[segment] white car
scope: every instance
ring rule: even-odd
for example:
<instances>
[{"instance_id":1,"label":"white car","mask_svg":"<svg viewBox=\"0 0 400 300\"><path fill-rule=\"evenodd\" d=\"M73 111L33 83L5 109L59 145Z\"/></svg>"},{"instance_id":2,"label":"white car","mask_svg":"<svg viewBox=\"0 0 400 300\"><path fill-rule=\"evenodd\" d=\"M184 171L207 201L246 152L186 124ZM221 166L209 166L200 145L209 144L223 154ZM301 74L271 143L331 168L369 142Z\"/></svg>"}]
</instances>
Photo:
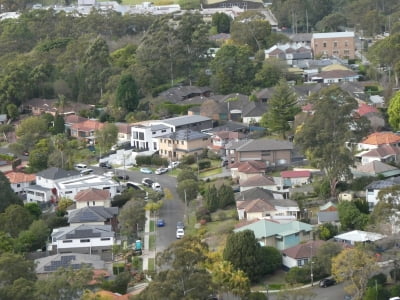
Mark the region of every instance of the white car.
<instances>
[{"instance_id":1,"label":"white car","mask_svg":"<svg viewBox=\"0 0 400 300\"><path fill-rule=\"evenodd\" d=\"M113 176L114 178L114 172L112 171L107 171L109 172L105 172L103 175L103 176L112 178Z\"/></svg>"},{"instance_id":2,"label":"white car","mask_svg":"<svg viewBox=\"0 0 400 300\"><path fill-rule=\"evenodd\" d=\"M170 163L168 167L168 169L172 169L177 167L180 163L179 161L174 161Z\"/></svg>"},{"instance_id":3,"label":"white car","mask_svg":"<svg viewBox=\"0 0 400 300\"><path fill-rule=\"evenodd\" d=\"M152 183L152 186L151 186L154 191L161 192L162 190L162 188L160 184L156 182Z\"/></svg>"},{"instance_id":4,"label":"white car","mask_svg":"<svg viewBox=\"0 0 400 300\"><path fill-rule=\"evenodd\" d=\"M168 168L162 168L164 167L160 168L159 168L155 170L155 174L158 175L164 174L164 173L168 172Z\"/></svg>"},{"instance_id":5,"label":"white car","mask_svg":"<svg viewBox=\"0 0 400 300\"><path fill-rule=\"evenodd\" d=\"M176 233L176 237L177 239L181 239L184 235L184 230L182 229L177 229Z\"/></svg>"}]
</instances>

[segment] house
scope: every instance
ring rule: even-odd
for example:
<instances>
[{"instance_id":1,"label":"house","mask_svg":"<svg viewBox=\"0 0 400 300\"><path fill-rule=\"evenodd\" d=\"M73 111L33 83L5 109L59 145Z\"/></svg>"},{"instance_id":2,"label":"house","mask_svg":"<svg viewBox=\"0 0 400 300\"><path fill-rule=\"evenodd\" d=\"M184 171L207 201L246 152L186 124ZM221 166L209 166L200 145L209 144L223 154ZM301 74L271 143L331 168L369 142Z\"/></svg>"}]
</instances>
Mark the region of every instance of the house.
<instances>
[{"instance_id":1,"label":"house","mask_svg":"<svg viewBox=\"0 0 400 300\"><path fill-rule=\"evenodd\" d=\"M359 157L361 157L361 163L362 165L366 165L372 162L377 161L384 163L396 163L400 161L400 147L388 144L385 144L379 147L359 154Z\"/></svg>"},{"instance_id":2,"label":"house","mask_svg":"<svg viewBox=\"0 0 400 300\"><path fill-rule=\"evenodd\" d=\"M155 151L159 151L158 138L161 136L184 129L195 131L203 131L213 128L213 123L211 118L195 115L189 115L187 116L183 116L161 120L153 120L136 124L131 127L131 145L138 149Z\"/></svg>"},{"instance_id":3,"label":"house","mask_svg":"<svg viewBox=\"0 0 400 300\"><path fill-rule=\"evenodd\" d=\"M280 220L260 219L243 225L239 223L233 232L240 232L246 230L250 230L254 232L255 238L259 241L262 246L271 246L276 248L279 250L284 250L310 240L312 239L312 226L302 222L291 220L292 221L284 220Z\"/></svg>"},{"instance_id":4,"label":"house","mask_svg":"<svg viewBox=\"0 0 400 300\"><path fill-rule=\"evenodd\" d=\"M76 138L80 140L85 140L86 142L95 144L95 134L97 130L100 130L104 128L105 124L106 123L102 123L97 120L88 120L86 119L85 121L73 124L70 128L69 127L71 136Z\"/></svg>"},{"instance_id":5,"label":"house","mask_svg":"<svg viewBox=\"0 0 400 300\"><path fill-rule=\"evenodd\" d=\"M280 189L272 177L267 176L264 174L256 174L248 178L244 178L239 180L240 190L242 192L257 187L262 188L267 190L276 191L280 190Z\"/></svg>"},{"instance_id":6,"label":"house","mask_svg":"<svg viewBox=\"0 0 400 300\"><path fill-rule=\"evenodd\" d=\"M210 0L202 0L201 3L202 8L208 8L206 9L213 8L224 8L236 6L245 10L250 9L259 9L264 8L264 3L260 0L241 1L223 0L218 0L214 1Z\"/></svg>"},{"instance_id":7,"label":"house","mask_svg":"<svg viewBox=\"0 0 400 300\"><path fill-rule=\"evenodd\" d=\"M66 253L64 254L58 254L52 255L37 259L35 259L35 272L39 278L48 276L47 275L57 271L60 268L71 268L74 270L78 270L84 267L84 266L89 267L94 269L92 270L101 270L105 272L109 276L108 271L107 273L105 263L99 255L93 255L74 253Z\"/></svg>"},{"instance_id":8,"label":"house","mask_svg":"<svg viewBox=\"0 0 400 300\"><path fill-rule=\"evenodd\" d=\"M283 185L287 187L298 186L311 183L311 172L307 170L301 170L295 171L297 170L293 170L289 171L283 171L280 173L281 177L283 180Z\"/></svg>"},{"instance_id":9,"label":"house","mask_svg":"<svg viewBox=\"0 0 400 300\"><path fill-rule=\"evenodd\" d=\"M329 202L321 206L320 205L319 211L317 214L318 224L322 224L327 223L335 224L339 223L339 217L337 208L336 204L335 204L330 201Z\"/></svg>"},{"instance_id":10,"label":"house","mask_svg":"<svg viewBox=\"0 0 400 300\"><path fill-rule=\"evenodd\" d=\"M385 100L382 96L376 95L371 95L369 98L369 99L375 107L380 107L378 108L385 107Z\"/></svg>"},{"instance_id":11,"label":"house","mask_svg":"<svg viewBox=\"0 0 400 300\"><path fill-rule=\"evenodd\" d=\"M291 163L293 146L293 143L290 142L266 138L258 139L243 140L236 142L232 142L226 145L226 155L230 161L232 158L235 162L239 162L252 160L255 161L263 161L269 166L286 165Z\"/></svg>"},{"instance_id":12,"label":"house","mask_svg":"<svg viewBox=\"0 0 400 300\"><path fill-rule=\"evenodd\" d=\"M114 232L118 232L118 219L117 221L118 211L119 211L117 207L90 206L80 208L78 209L68 210L68 223L72 226L77 226L85 224L88 225L111 225Z\"/></svg>"},{"instance_id":13,"label":"house","mask_svg":"<svg viewBox=\"0 0 400 300\"><path fill-rule=\"evenodd\" d=\"M301 267L311 262L316 255L319 248L327 242L320 240L315 241L311 241L288 248L282 251L282 263L285 268L289 269L295 267Z\"/></svg>"},{"instance_id":14,"label":"house","mask_svg":"<svg viewBox=\"0 0 400 300\"><path fill-rule=\"evenodd\" d=\"M112 246L117 243L115 233L112 229L111 225L89 225L83 224L78 226L74 226L62 227L53 229L51 236L51 249L57 253L68 253L97 254L101 255L101 258L107 261L110 261L112 257Z\"/></svg>"},{"instance_id":15,"label":"house","mask_svg":"<svg viewBox=\"0 0 400 300\"><path fill-rule=\"evenodd\" d=\"M70 114L72 115L68 115L64 116L64 122L65 130L69 136L70 134L71 136L71 129L72 125L76 124L81 123L87 120L87 118L82 117L78 115Z\"/></svg>"},{"instance_id":16,"label":"house","mask_svg":"<svg viewBox=\"0 0 400 300\"><path fill-rule=\"evenodd\" d=\"M66 102L63 106L59 105L58 100L54 99L49 99L35 98L26 101L23 105L23 110L29 112L34 115L40 115L46 113L50 114L54 116L58 113L58 114L63 115L74 115L82 110L89 110L93 109L93 105L91 105L80 103L74 103Z\"/></svg>"},{"instance_id":17,"label":"house","mask_svg":"<svg viewBox=\"0 0 400 300\"><path fill-rule=\"evenodd\" d=\"M314 76L311 77L311 81L315 81L320 82L327 84L330 84L344 82L353 82L358 81L359 75L353 71L351 70L331 70L329 71L323 71Z\"/></svg>"},{"instance_id":18,"label":"house","mask_svg":"<svg viewBox=\"0 0 400 300\"><path fill-rule=\"evenodd\" d=\"M227 121L218 126L207 130L203 130L203 132L210 134L211 134L222 131L237 132L246 133L249 131L249 127L241 122Z\"/></svg>"},{"instance_id":19,"label":"house","mask_svg":"<svg viewBox=\"0 0 400 300\"><path fill-rule=\"evenodd\" d=\"M190 155L200 155L204 149L207 149L210 144L210 135L196 131L184 129L162 136L158 138L160 150L159 151L160 156L167 158L170 160L180 160L183 156Z\"/></svg>"},{"instance_id":20,"label":"house","mask_svg":"<svg viewBox=\"0 0 400 300\"><path fill-rule=\"evenodd\" d=\"M214 150L225 150L225 145L230 142L233 141L237 141L241 140L245 138L244 134L240 132L228 131L218 131L220 132L216 132L212 133L211 140L211 144L210 148Z\"/></svg>"},{"instance_id":21,"label":"house","mask_svg":"<svg viewBox=\"0 0 400 300\"><path fill-rule=\"evenodd\" d=\"M378 196L379 192L383 189L389 188L391 187L400 185L400 177L391 177L387 179L375 181L366 186L366 200L369 206L370 211L372 211L375 206L379 201Z\"/></svg>"},{"instance_id":22,"label":"house","mask_svg":"<svg viewBox=\"0 0 400 300\"><path fill-rule=\"evenodd\" d=\"M131 128L133 125L126 123L125 123L118 122L114 124L117 126L118 130L118 141L119 143L130 142L131 140L131 136L132 132Z\"/></svg>"},{"instance_id":23,"label":"house","mask_svg":"<svg viewBox=\"0 0 400 300\"><path fill-rule=\"evenodd\" d=\"M353 230L353 231L348 232L334 236L334 240L345 244L354 246L358 243L369 243L381 240L385 238L387 236L380 234L376 233L357 230Z\"/></svg>"},{"instance_id":24,"label":"house","mask_svg":"<svg viewBox=\"0 0 400 300\"><path fill-rule=\"evenodd\" d=\"M254 176L265 174L267 167L266 163L263 161L245 161L243 162L235 162L228 165L231 171L232 178L239 181L243 181L248 179ZM232 162L231 158L230 162ZM228 162L229 163L229 159Z\"/></svg>"},{"instance_id":25,"label":"house","mask_svg":"<svg viewBox=\"0 0 400 300\"><path fill-rule=\"evenodd\" d=\"M395 147L399 147L400 145L400 136L392 132L375 132L369 135L357 145L357 150L360 151L367 151L381 147L385 145L390 145Z\"/></svg>"},{"instance_id":26,"label":"house","mask_svg":"<svg viewBox=\"0 0 400 300\"><path fill-rule=\"evenodd\" d=\"M25 188L29 187L35 184L36 176L35 174L26 174L22 172L20 172L10 171L3 174L6 176L10 183L12 189L15 193L19 195L24 194L26 193Z\"/></svg>"},{"instance_id":27,"label":"house","mask_svg":"<svg viewBox=\"0 0 400 300\"><path fill-rule=\"evenodd\" d=\"M373 177L382 176L383 178L387 178L391 177L400 176L400 169L391 165L384 163L379 160L374 160L370 162L362 165L358 165L354 168L350 168L354 178L369 176ZM374 151L376 150L372 150L370 151ZM377 150L381 148L376 149Z\"/></svg>"},{"instance_id":28,"label":"house","mask_svg":"<svg viewBox=\"0 0 400 300\"><path fill-rule=\"evenodd\" d=\"M109 207L111 206L111 202L110 193L108 190L103 190L95 188L90 188L88 189L79 191L75 196L74 199L76 203L76 208L82 208L88 206L98 206Z\"/></svg>"},{"instance_id":29,"label":"house","mask_svg":"<svg viewBox=\"0 0 400 300\"><path fill-rule=\"evenodd\" d=\"M302 43L286 43L284 44L277 44L268 49L264 50L266 59L271 58L276 58L280 60L284 60L290 66L297 66L298 64L302 64L312 59L312 51L310 46Z\"/></svg>"},{"instance_id":30,"label":"house","mask_svg":"<svg viewBox=\"0 0 400 300\"><path fill-rule=\"evenodd\" d=\"M67 178L72 179L81 177L81 175L78 171L74 170L66 170L59 168L51 167L36 174L36 184L25 187L26 195L27 196L26 201L29 202L40 202L42 203L50 201L54 203L58 201L59 196L56 184L59 181Z\"/></svg>"},{"instance_id":31,"label":"house","mask_svg":"<svg viewBox=\"0 0 400 300\"><path fill-rule=\"evenodd\" d=\"M59 197L65 197L70 199L74 199L79 192L87 190L91 188L102 190L106 190L109 194L109 197L113 198L117 194L120 192L121 187L119 183L108 177L93 174L89 175L81 176L78 178L64 179L56 182L55 187L58 192ZM93 199L92 197L94 193L90 197ZM84 193L80 195L85 195Z\"/></svg>"},{"instance_id":32,"label":"house","mask_svg":"<svg viewBox=\"0 0 400 300\"><path fill-rule=\"evenodd\" d=\"M243 201L237 200L236 204L239 220L250 220L266 218L271 219L287 219L296 220L300 211L297 202L287 199L266 199L258 198L253 200Z\"/></svg>"},{"instance_id":33,"label":"house","mask_svg":"<svg viewBox=\"0 0 400 300\"><path fill-rule=\"evenodd\" d=\"M315 58L320 56L324 58L333 57L348 59L355 59L355 32L328 32L326 33L313 33L311 40L311 47Z\"/></svg>"},{"instance_id":34,"label":"house","mask_svg":"<svg viewBox=\"0 0 400 300\"><path fill-rule=\"evenodd\" d=\"M177 87L173 87L159 94L159 97L165 100L169 101L173 103L177 103L186 99L192 98L198 96L202 96L206 97L210 95L211 91L212 90L208 87L186 86L179 86Z\"/></svg>"}]
</instances>

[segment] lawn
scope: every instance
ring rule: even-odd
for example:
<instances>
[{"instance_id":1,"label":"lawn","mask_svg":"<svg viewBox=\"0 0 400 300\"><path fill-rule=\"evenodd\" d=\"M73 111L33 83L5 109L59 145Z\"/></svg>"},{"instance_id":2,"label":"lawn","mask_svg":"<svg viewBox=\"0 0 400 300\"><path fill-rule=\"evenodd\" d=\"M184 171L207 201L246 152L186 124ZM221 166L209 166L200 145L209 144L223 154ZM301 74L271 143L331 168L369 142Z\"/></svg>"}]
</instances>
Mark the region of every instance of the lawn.
<instances>
[{"instance_id":1,"label":"lawn","mask_svg":"<svg viewBox=\"0 0 400 300\"><path fill-rule=\"evenodd\" d=\"M156 240L156 236L154 235L150 235L149 238L149 250L154 250L155 248Z\"/></svg>"},{"instance_id":2,"label":"lawn","mask_svg":"<svg viewBox=\"0 0 400 300\"><path fill-rule=\"evenodd\" d=\"M154 220L150 220L150 225L149 223L150 227L149 225L150 229L149 227L150 232L154 232L155 230L155 221Z\"/></svg>"},{"instance_id":3,"label":"lawn","mask_svg":"<svg viewBox=\"0 0 400 300\"><path fill-rule=\"evenodd\" d=\"M222 168L216 168L218 169L214 169L203 172L200 172L200 178L203 178L211 176L222 173Z\"/></svg>"},{"instance_id":4,"label":"lawn","mask_svg":"<svg viewBox=\"0 0 400 300\"><path fill-rule=\"evenodd\" d=\"M148 258L148 271L154 271L155 269L155 258Z\"/></svg>"}]
</instances>

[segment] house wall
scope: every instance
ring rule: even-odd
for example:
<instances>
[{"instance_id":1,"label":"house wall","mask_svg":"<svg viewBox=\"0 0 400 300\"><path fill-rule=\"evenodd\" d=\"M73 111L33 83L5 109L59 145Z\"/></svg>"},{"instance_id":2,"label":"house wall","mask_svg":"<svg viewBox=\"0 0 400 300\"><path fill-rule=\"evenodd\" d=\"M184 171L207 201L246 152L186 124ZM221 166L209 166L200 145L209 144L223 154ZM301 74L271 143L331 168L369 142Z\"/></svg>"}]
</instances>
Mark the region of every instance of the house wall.
<instances>
[{"instance_id":1,"label":"house wall","mask_svg":"<svg viewBox=\"0 0 400 300\"><path fill-rule=\"evenodd\" d=\"M247 220L252 220L262 218L264 216L263 213L264 212L249 212L251 213L247 213Z\"/></svg>"},{"instance_id":2,"label":"house wall","mask_svg":"<svg viewBox=\"0 0 400 300\"><path fill-rule=\"evenodd\" d=\"M144 149L148 150L155 151L159 150L159 142L157 137L173 132L173 127L168 128L164 128L159 130L152 130L150 125L143 127L131 127L131 146L140 149Z\"/></svg>"},{"instance_id":3,"label":"house wall","mask_svg":"<svg viewBox=\"0 0 400 300\"><path fill-rule=\"evenodd\" d=\"M159 138L160 155L169 159L180 159L184 156L190 154L201 154L204 148L207 148L210 143L210 138L206 138L195 140L187 141L183 140L179 140L181 141L164 138Z\"/></svg>"},{"instance_id":4,"label":"house wall","mask_svg":"<svg viewBox=\"0 0 400 300\"><path fill-rule=\"evenodd\" d=\"M297 267L298 265L297 259L295 259L286 255L283 254L282 257L282 265L290 269L290 268Z\"/></svg>"},{"instance_id":5,"label":"house wall","mask_svg":"<svg viewBox=\"0 0 400 300\"><path fill-rule=\"evenodd\" d=\"M368 157L362 156L361 159L361 164L364 165L365 165L371 162L376 161L380 161L382 160L378 157Z\"/></svg>"},{"instance_id":6,"label":"house wall","mask_svg":"<svg viewBox=\"0 0 400 300\"><path fill-rule=\"evenodd\" d=\"M313 51L314 57L318 56L327 57L335 56L341 58L348 58L352 59L355 58L355 41L354 37L341 37L337 36L339 37L312 38L311 43L311 47Z\"/></svg>"},{"instance_id":7,"label":"house wall","mask_svg":"<svg viewBox=\"0 0 400 300\"><path fill-rule=\"evenodd\" d=\"M242 123L247 124L259 123L262 117L263 116L258 116L260 117L243 117L242 119Z\"/></svg>"},{"instance_id":8,"label":"house wall","mask_svg":"<svg viewBox=\"0 0 400 300\"><path fill-rule=\"evenodd\" d=\"M259 187L267 190L274 191L278 191L280 190L277 185L269 185L265 186L252 186L246 187L240 186L240 192L241 192L252 189L256 187Z\"/></svg>"},{"instance_id":9,"label":"house wall","mask_svg":"<svg viewBox=\"0 0 400 300\"><path fill-rule=\"evenodd\" d=\"M74 199L77 193L88 188L87 186L81 186L77 187L67 187L58 191L60 197L66 197L72 199ZM102 189L107 189L110 193L111 198L115 196L117 193L117 186L113 185L111 186L107 184L98 184L95 186L93 186L93 188Z\"/></svg>"},{"instance_id":10,"label":"house wall","mask_svg":"<svg viewBox=\"0 0 400 300\"><path fill-rule=\"evenodd\" d=\"M236 161L260 160L264 161L269 165L273 165L280 164L283 160L287 163L291 163L291 151L289 150L284 150L272 151L266 150L264 151L236 151Z\"/></svg>"},{"instance_id":11,"label":"house wall","mask_svg":"<svg viewBox=\"0 0 400 300\"><path fill-rule=\"evenodd\" d=\"M372 211L375 206L379 201L378 198L378 194L380 190L376 189L367 189L366 192L366 200L368 204L370 211Z\"/></svg>"},{"instance_id":12,"label":"house wall","mask_svg":"<svg viewBox=\"0 0 400 300\"><path fill-rule=\"evenodd\" d=\"M27 190L26 193L26 202L47 202L51 200L51 191L35 191Z\"/></svg>"},{"instance_id":13,"label":"house wall","mask_svg":"<svg viewBox=\"0 0 400 300\"><path fill-rule=\"evenodd\" d=\"M78 209L83 208L89 206L97 206L110 207L111 205L111 201L109 200L104 201L100 200L96 200L94 201L76 201L76 208Z\"/></svg>"},{"instance_id":14,"label":"house wall","mask_svg":"<svg viewBox=\"0 0 400 300\"><path fill-rule=\"evenodd\" d=\"M26 190L24 189L28 187L33 183L29 182L22 182L18 183L15 183L11 184L11 187L13 191L17 194L21 194Z\"/></svg>"},{"instance_id":15,"label":"house wall","mask_svg":"<svg viewBox=\"0 0 400 300\"><path fill-rule=\"evenodd\" d=\"M83 238L85 237L78 239L71 239L55 240L53 239L52 245L57 247L58 250L67 249L85 248L96 247L112 247L115 241L115 238L113 237L99 238L101 237Z\"/></svg>"},{"instance_id":16,"label":"house wall","mask_svg":"<svg viewBox=\"0 0 400 300\"><path fill-rule=\"evenodd\" d=\"M293 186L306 184L310 183L310 178L308 177L297 177L295 178L285 178L285 183L288 182L290 183L290 186Z\"/></svg>"}]
</instances>

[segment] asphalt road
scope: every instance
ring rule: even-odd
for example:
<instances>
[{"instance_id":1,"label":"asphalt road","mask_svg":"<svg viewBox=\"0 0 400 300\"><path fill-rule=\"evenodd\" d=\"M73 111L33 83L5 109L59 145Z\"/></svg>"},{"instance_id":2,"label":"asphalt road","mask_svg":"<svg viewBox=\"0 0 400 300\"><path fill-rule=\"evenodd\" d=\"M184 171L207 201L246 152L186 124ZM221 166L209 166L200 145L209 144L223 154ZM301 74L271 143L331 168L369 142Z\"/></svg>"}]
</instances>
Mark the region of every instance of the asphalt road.
<instances>
[{"instance_id":1,"label":"asphalt road","mask_svg":"<svg viewBox=\"0 0 400 300\"><path fill-rule=\"evenodd\" d=\"M346 294L344 291L344 284L339 284L325 288L320 288L318 285L319 282L316 282L313 288L306 288L301 290L288 292L289 293L293 293L297 295L297 296L304 295L304 298L301 297L297 299L302 299L306 300L310 299L327 300L342 300ZM268 300L277 300L279 293L268 293Z\"/></svg>"},{"instance_id":2,"label":"asphalt road","mask_svg":"<svg viewBox=\"0 0 400 300\"><path fill-rule=\"evenodd\" d=\"M172 196L172 199L163 199L164 204L159 213L158 218L161 218L165 220L165 227L156 227L156 251L161 252L169 246L173 242L176 240L176 223L179 221L184 221L184 213L185 209L183 201L178 196L176 192L176 178L168 175L168 173L160 175L152 174L144 174L138 171L134 171L117 169L106 169L90 166L94 171L95 174L102 174L108 171L113 171L118 175L125 174L129 176L129 180L140 184L143 178L149 178L156 182L160 183L166 194L170 194L166 191L168 190Z\"/></svg>"}]
</instances>

